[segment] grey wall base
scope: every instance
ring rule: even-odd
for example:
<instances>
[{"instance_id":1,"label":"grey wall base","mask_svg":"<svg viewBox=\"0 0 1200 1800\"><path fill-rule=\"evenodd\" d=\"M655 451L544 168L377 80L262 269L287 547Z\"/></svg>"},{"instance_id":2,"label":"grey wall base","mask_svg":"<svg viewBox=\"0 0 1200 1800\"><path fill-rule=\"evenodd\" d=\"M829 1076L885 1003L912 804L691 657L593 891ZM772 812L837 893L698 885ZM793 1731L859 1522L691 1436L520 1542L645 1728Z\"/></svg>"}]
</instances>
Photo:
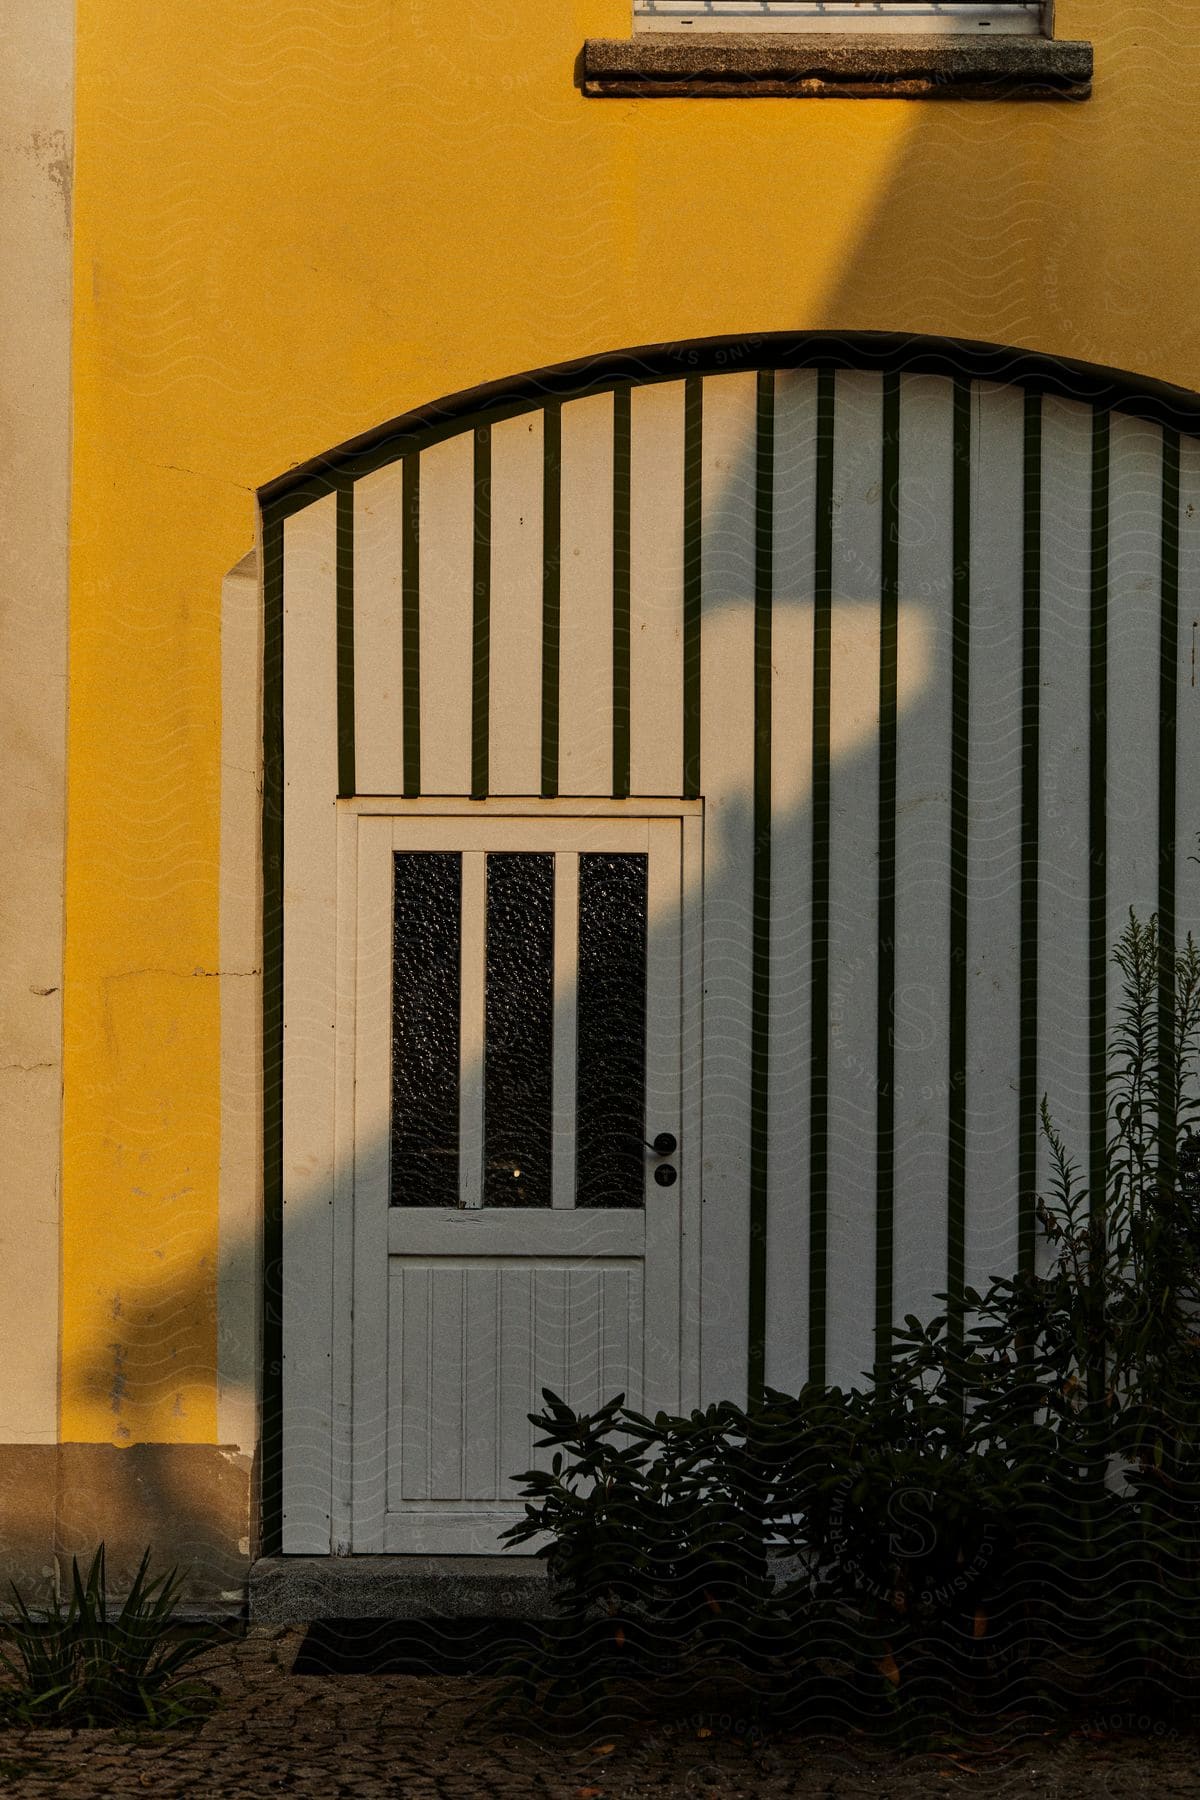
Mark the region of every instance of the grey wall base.
<instances>
[{"instance_id":1,"label":"grey wall base","mask_svg":"<svg viewBox=\"0 0 1200 1800\"><path fill-rule=\"evenodd\" d=\"M251 1566L249 1581L249 1618L256 1623L307 1623L320 1618L541 1617L549 1612L549 1586L544 1563L534 1558L483 1557L361 1556L325 1557L282 1556L261 1558Z\"/></svg>"}]
</instances>

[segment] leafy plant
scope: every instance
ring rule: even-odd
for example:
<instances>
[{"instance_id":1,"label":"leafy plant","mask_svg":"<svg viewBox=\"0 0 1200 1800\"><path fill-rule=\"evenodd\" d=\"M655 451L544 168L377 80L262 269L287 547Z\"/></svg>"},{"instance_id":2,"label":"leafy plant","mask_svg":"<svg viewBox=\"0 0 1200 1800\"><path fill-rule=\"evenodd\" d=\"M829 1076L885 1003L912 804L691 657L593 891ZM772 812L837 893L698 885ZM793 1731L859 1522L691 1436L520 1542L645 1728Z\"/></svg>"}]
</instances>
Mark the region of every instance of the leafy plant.
<instances>
[{"instance_id":1,"label":"leafy plant","mask_svg":"<svg viewBox=\"0 0 1200 1800\"><path fill-rule=\"evenodd\" d=\"M641 1625L652 1624L667 1655L684 1648L717 1651L734 1645L745 1655L751 1635L768 1621L775 1584L771 1563L777 1522L791 1506L802 1439L816 1450L823 1432L841 1428L841 1396L810 1387L798 1400L772 1396L779 1403L746 1410L726 1401L685 1418L659 1414L654 1420L623 1407L621 1395L590 1416L576 1414L548 1389L545 1412L533 1420L545 1433L539 1445L554 1448L550 1468L523 1474L526 1515L504 1535L516 1544L549 1531L553 1540L538 1553L549 1556L562 1618L585 1638L589 1621L611 1620L610 1640L620 1650Z\"/></svg>"},{"instance_id":2,"label":"leafy plant","mask_svg":"<svg viewBox=\"0 0 1200 1800\"><path fill-rule=\"evenodd\" d=\"M180 1724L211 1708L216 1697L209 1683L181 1678L181 1672L212 1646L218 1634L214 1626L179 1627L176 1614L182 1583L177 1570L149 1578L149 1549L144 1554L125 1601L111 1614L106 1587L105 1545L100 1544L85 1576L73 1557L70 1591L65 1603L59 1598L38 1618L14 1587L16 1617L0 1625L0 1664L10 1681L0 1688L0 1716L11 1724L86 1727L131 1723L159 1728Z\"/></svg>"},{"instance_id":3,"label":"leafy plant","mask_svg":"<svg viewBox=\"0 0 1200 1800\"><path fill-rule=\"evenodd\" d=\"M564 1689L680 1659L717 1656L772 1670L793 1698L806 1692L848 1705L896 1724L980 1694L1033 1696L1063 1657L1083 1652L1119 1685L1177 1693L1191 1657L1200 1680L1200 958L1191 936L1175 952L1132 913L1114 952L1123 995L1110 1050L1104 1184L1089 1193L1043 1099L1051 1182L1036 1204L1042 1251L1036 1265L944 1301L936 1318L903 1322L885 1368L860 1391L808 1385L796 1397L770 1392L746 1409L727 1402L684 1418L637 1415L615 1398L593 1415L578 1415L548 1390L538 1424L551 1466L520 1475L526 1516L505 1535L515 1544L543 1536L561 1612L543 1660Z\"/></svg>"}]
</instances>

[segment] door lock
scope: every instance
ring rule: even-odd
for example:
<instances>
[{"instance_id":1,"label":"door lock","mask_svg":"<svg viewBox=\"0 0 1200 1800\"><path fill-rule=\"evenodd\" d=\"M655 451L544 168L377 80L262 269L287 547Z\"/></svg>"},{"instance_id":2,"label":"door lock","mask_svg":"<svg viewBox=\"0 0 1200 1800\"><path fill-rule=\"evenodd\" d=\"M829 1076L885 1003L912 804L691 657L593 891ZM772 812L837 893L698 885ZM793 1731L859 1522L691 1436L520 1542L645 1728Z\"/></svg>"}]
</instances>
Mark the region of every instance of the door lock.
<instances>
[{"instance_id":1,"label":"door lock","mask_svg":"<svg viewBox=\"0 0 1200 1800\"><path fill-rule=\"evenodd\" d=\"M677 1147L677 1140L672 1134L664 1132L656 1135L655 1140L646 1140L646 1147L650 1148L656 1157L665 1157L672 1155Z\"/></svg>"},{"instance_id":2,"label":"door lock","mask_svg":"<svg viewBox=\"0 0 1200 1800\"><path fill-rule=\"evenodd\" d=\"M657 1185L668 1187L675 1184L677 1177L677 1172L673 1165L665 1163L656 1167L654 1171L654 1179Z\"/></svg>"}]
</instances>

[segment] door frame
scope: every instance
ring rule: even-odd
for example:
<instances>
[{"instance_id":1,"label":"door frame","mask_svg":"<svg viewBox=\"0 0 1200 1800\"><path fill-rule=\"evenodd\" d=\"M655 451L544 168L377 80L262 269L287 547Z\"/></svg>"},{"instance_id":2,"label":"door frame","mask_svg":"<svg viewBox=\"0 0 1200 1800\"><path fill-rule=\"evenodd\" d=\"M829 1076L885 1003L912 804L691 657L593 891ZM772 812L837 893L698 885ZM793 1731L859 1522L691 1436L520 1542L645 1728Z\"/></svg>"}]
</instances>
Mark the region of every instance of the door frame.
<instances>
[{"instance_id":1,"label":"door frame","mask_svg":"<svg viewBox=\"0 0 1200 1800\"><path fill-rule=\"evenodd\" d=\"M680 1236L680 1340L681 1396L685 1412L699 1404L700 1367L702 1171L701 1062L703 990L702 894L704 801L663 798L616 800L581 797L488 799L371 796L337 800L336 893L325 896L337 946L332 1094L310 1083L303 1095L306 1112L317 1106L326 1117L332 1158L331 1231L305 1232L302 1222L284 1237L283 1304L282 1504L284 1553L349 1554L353 1540L354 1388L353 1336L355 1243L353 1209L354 1074L358 821L367 817L556 819L677 818L681 821ZM289 1053L285 1024L283 1066L285 1120L288 1113ZM329 1333L326 1344L313 1341L323 1324ZM313 1255L314 1246L327 1246L329 1256ZM289 1341L303 1349L289 1358ZM292 1079L303 1084L299 1061ZM321 1516L328 1516L328 1541ZM289 1496L301 1502L289 1510Z\"/></svg>"}]
</instances>

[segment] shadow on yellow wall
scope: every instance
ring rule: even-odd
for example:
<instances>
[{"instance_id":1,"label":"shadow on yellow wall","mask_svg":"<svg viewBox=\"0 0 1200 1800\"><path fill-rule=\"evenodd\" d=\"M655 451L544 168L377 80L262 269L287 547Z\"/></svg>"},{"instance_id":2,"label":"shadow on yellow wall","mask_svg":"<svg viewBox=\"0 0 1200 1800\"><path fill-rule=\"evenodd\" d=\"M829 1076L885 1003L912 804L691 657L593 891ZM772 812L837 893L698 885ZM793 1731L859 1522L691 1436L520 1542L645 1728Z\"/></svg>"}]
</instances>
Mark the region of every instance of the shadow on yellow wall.
<instances>
[{"instance_id":1,"label":"shadow on yellow wall","mask_svg":"<svg viewBox=\"0 0 1200 1800\"><path fill-rule=\"evenodd\" d=\"M345 5L218 0L203 9L103 0L79 19L76 215L75 410L65 1056L62 1438L73 1443L214 1442L220 1024L218 1020L219 580L252 538L254 487L291 465L414 405L504 374L615 346L778 328L892 329L1020 344L1200 387L1200 346L1192 273L1200 197L1180 176L1200 114L1200 44L1184 0L1091 8L1060 0L1059 33L1097 36L1097 97L1086 106L582 101L569 84L581 36L624 29L615 0L548 13L530 0L467 26L434 0Z\"/></svg>"}]
</instances>

